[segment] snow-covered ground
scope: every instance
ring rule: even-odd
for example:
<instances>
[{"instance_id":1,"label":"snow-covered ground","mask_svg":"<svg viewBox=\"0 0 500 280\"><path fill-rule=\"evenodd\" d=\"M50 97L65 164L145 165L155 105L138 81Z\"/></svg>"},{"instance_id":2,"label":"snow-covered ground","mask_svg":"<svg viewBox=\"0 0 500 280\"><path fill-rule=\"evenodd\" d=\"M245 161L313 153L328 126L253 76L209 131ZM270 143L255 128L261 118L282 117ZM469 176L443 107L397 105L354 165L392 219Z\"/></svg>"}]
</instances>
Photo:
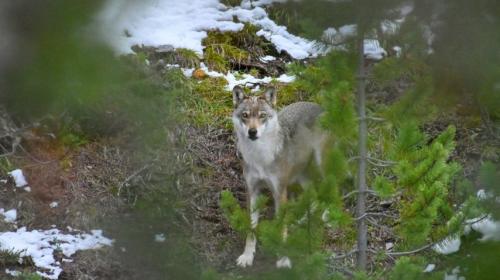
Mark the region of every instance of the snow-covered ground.
<instances>
[{"instance_id":1,"label":"snow-covered ground","mask_svg":"<svg viewBox=\"0 0 500 280\"><path fill-rule=\"evenodd\" d=\"M61 251L67 259L75 253L80 250L95 249L112 245L113 241L103 236L102 230L93 230L90 234L77 232L69 234L65 234L57 229L43 230L42 231L36 230L29 231L23 227L14 232L6 232L0 233L0 249L19 252L21 257L31 257L35 266L39 269L37 273L42 276L49 279L57 279L62 271L61 262L54 260L54 251ZM10 274L15 273L15 271L10 271Z\"/></svg>"},{"instance_id":2,"label":"snow-covered ground","mask_svg":"<svg viewBox=\"0 0 500 280\"><path fill-rule=\"evenodd\" d=\"M270 40L279 52L285 51L292 57L296 59L303 59L309 57L315 57L324 53L327 48L323 45L294 35L288 32L286 27L276 24L262 7L277 2L285 2L285 0L275 0L243 1L241 6L227 7L218 0L187 0L183 1L171 0L151 0L135 3L119 0L108 0L97 18L103 30L104 36L117 52L122 54L131 53L133 45L141 45L157 47L164 45L170 45L176 48L185 48L193 50L201 56L203 52L202 40L207 37L207 31L211 30L228 31L240 31L243 27L242 23L251 23L261 28L256 34ZM356 25L345 25L338 29L332 28L325 29L325 35L333 45L341 43L348 37L356 34ZM366 54L368 58L380 60L387 53L380 46L377 40L372 39L365 42ZM394 22L386 20L382 25L384 30L391 30L395 33L404 18ZM402 8L401 14L406 15L408 11ZM234 17L240 22L233 22Z\"/></svg>"},{"instance_id":3,"label":"snow-covered ground","mask_svg":"<svg viewBox=\"0 0 500 280\"><path fill-rule=\"evenodd\" d=\"M19 254L21 258L18 262L22 263L24 257L30 257L37 268L37 273L43 277L49 279L58 279L62 271L61 263L54 258L54 251L61 251L65 257L62 261L67 262L71 262L70 257L79 250L97 249L103 246L112 246L113 240L104 237L101 230L92 230L91 233L85 233L68 228L69 233L64 233L57 229L54 224L53 229L47 230L28 230L24 227L19 228L15 231L0 232L0 250L5 251L11 251ZM19 226L17 222L17 209L6 210L0 207L0 216L5 222L13 224L15 229ZM16 187L20 188L28 185L21 169L17 169L8 173L13 179ZM14 277L20 274L17 271L6 268L5 273ZM57 207L57 202L52 202L49 207Z\"/></svg>"},{"instance_id":4,"label":"snow-covered ground","mask_svg":"<svg viewBox=\"0 0 500 280\"><path fill-rule=\"evenodd\" d=\"M171 45L176 48L185 48L195 50L200 56L203 52L202 40L207 36L207 30L234 31L240 31L244 26L242 22L248 22L262 28L256 33L271 41L276 47L278 51L285 50L294 58L301 59L318 55L320 51L315 42L304 39L289 33L286 27L278 25L268 17L267 13L261 6L274 1L255 1L252 6L243 3L242 7L227 7L216 0L187 0L183 1L173 0L150 0L139 3L119 0L108 0L98 17L99 24L104 27L103 31L109 43L120 53L132 53L131 46L136 45L156 46L165 45ZM234 22L232 18L236 18L241 22Z\"/></svg>"},{"instance_id":5,"label":"snow-covered ground","mask_svg":"<svg viewBox=\"0 0 500 280\"><path fill-rule=\"evenodd\" d=\"M97 17L97 21L102 28L103 35L112 47L120 54L132 53L132 45L140 45L156 47L169 45L175 48L185 48L193 50L201 57L203 53L202 40L207 37L207 31L211 30L228 31L239 31L244 27L243 23L250 23L260 28L256 35L261 36L273 43L278 52L285 51L293 58L300 59L322 55L332 48L319 43L296 36L288 32L286 26L281 26L272 21L263 7L276 2L283 2L287 0L272 0L242 1L241 6L231 7L224 6L219 0L149 0L141 2L133 2L118 0L108 0ZM224 77L228 82L227 90L231 90L235 85L256 84L268 83L272 81L271 76L259 79L248 74L238 75L234 73L221 74L202 67L205 73L213 77ZM330 38L333 45L341 44L348 37L356 34L356 25L345 25L337 29L333 28L326 29L324 38ZM370 59L379 60L386 56L387 52L382 48L376 39L365 40L365 56ZM294 77L286 76L276 77L277 81L285 83L294 81ZM194 69L182 69L186 75L190 76ZM262 59L270 59L268 56Z\"/></svg>"},{"instance_id":6,"label":"snow-covered ground","mask_svg":"<svg viewBox=\"0 0 500 280\"><path fill-rule=\"evenodd\" d=\"M242 86L249 85L268 84L274 79L270 77L257 78L249 74L237 74L234 72L228 72L227 74L223 74L218 72L209 70L206 66L202 63L200 68L210 77L221 77L225 78L228 83L225 88L226 90L230 91L237 85L244 85ZM296 77L283 74L275 79L275 80L279 82L285 83L289 83L294 81ZM190 77L195 69L183 69L184 76Z\"/></svg>"}]
</instances>

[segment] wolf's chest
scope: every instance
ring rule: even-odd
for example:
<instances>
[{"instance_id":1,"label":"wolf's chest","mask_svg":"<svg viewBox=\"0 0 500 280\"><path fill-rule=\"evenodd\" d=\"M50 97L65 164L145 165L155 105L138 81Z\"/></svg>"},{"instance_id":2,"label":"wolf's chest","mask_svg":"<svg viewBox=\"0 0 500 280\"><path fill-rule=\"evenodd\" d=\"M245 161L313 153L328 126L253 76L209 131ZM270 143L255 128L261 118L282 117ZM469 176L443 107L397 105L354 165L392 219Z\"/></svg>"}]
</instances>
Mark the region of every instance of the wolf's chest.
<instances>
[{"instance_id":1,"label":"wolf's chest","mask_svg":"<svg viewBox=\"0 0 500 280\"><path fill-rule=\"evenodd\" d=\"M266 139L268 140L260 139L256 141L241 141L237 144L247 168L253 171L260 177L266 177L268 172L266 172L271 170L275 165L282 147L279 141L273 141L273 139Z\"/></svg>"},{"instance_id":2,"label":"wolf's chest","mask_svg":"<svg viewBox=\"0 0 500 280\"><path fill-rule=\"evenodd\" d=\"M272 163L276 160L278 153L281 148L275 143L267 143L264 141L253 141L251 142L245 141L239 145L239 149L242 155L245 162L250 165L267 165Z\"/></svg>"}]
</instances>

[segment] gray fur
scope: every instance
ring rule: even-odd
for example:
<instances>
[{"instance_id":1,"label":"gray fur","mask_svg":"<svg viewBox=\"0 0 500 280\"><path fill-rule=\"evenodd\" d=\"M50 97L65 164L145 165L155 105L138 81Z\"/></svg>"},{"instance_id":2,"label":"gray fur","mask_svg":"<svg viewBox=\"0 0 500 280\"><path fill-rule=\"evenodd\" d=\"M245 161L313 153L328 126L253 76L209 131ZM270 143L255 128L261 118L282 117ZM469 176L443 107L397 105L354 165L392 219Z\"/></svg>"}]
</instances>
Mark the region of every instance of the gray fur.
<instances>
[{"instance_id":1,"label":"gray fur","mask_svg":"<svg viewBox=\"0 0 500 280\"><path fill-rule=\"evenodd\" d=\"M313 162L321 168L321 160L322 152L326 142L327 134L317 126L317 120L323 111L318 104L307 102L298 102L287 106L278 113L273 109L273 104L276 100L275 90L269 90L261 97L244 97L237 105L233 113L233 122L237 139L237 147L242 156L244 177L247 185L248 201L248 207L251 214L252 227L256 227L258 222L259 214L255 206L256 199L262 188L267 188L271 191L275 205L275 211L278 211L281 203L287 200L287 186L296 183L302 184L309 181L307 170L308 165ZM255 251L256 241L254 234L250 234L247 239L244 253L237 260L238 265L243 267L252 265ZM277 263L277 267L290 266L289 258L283 257ZM257 137L250 137L250 130L257 131ZM232 94L238 96L240 89L236 88Z\"/></svg>"},{"instance_id":2,"label":"gray fur","mask_svg":"<svg viewBox=\"0 0 500 280\"><path fill-rule=\"evenodd\" d=\"M304 126L308 128L312 128L316 123L318 116L324 111L318 104L310 102L297 102L287 106L280 111L278 115L279 122L284 134L286 138L293 138L293 137L299 126Z\"/></svg>"}]
</instances>

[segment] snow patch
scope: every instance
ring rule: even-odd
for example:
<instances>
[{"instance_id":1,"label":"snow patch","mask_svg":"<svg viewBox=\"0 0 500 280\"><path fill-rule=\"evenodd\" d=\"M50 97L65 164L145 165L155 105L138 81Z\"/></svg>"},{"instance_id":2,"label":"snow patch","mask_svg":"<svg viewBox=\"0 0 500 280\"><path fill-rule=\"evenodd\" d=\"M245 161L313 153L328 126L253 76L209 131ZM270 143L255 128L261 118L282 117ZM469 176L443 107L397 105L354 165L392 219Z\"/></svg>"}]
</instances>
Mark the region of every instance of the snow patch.
<instances>
[{"instance_id":1,"label":"snow patch","mask_svg":"<svg viewBox=\"0 0 500 280\"><path fill-rule=\"evenodd\" d=\"M379 41L375 39L365 39L364 42L364 54L366 58L374 60L380 60L387 56L387 52L381 47Z\"/></svg>"},{"instance_id":2,"label":"snow patch","mask_svg":"<svg viewBox=\"0 0 500 280\"><path fill-rule=\"evenodd\" d=\"M400 27L403 21L401 20L392 21L390 20L385 20L381 22L380 26L383 33L389 35L394 35L398 33L400 29Z\"/></svg>"},{"instance_id":3,"label":"snow patch","mask_svg":"<svg viewBox=\"0 0 500 280\"><path fill-rule=\"evenodd\" d=\"M5 273L9 275L14 277L18 277L21 273L19 271L13 270L5 269Z\"/></svg>"},{"instance_id":4,"label":"snow patch","mask_svg":"<svg viewBox=\"0 0 500 280\"><path fill-rule=\"evenodd\" d=\"M483 218L479 218L471 219L466 221L474 231L480 232L482 234L482 238L479 239L479 241L500 241L500 222L492 220L490 215L489 217ZM464 231L466 232L471 231L467 227Z\"/></svg>"},{"instance_id":5,"label":"snow patch","mask_svg":"<svg viewBox=\"0 0 500 280\"><path fill-rule=\"evenodd\" d=\"M423 272L426 273L432 272L435 268L437 266L434 264L428 264L424 270Z\"/></svg>"},{"instance_id":6,"label":"snow patch","mask_svg":"<svg viewBox=\"0 0 500 280\"><path fill-rule=\"evenodd\" d=\"M356 35L357 29L357 25L344 25L338 29L338 30L332 27L328 28L324 31L322 36L322 40L332 45L337 49L341 49L345 48L348 38ZM380 60L387 56L387 52L380 45L379 41L376 39L364 39L364 54L366 58L374 60Z\"/></svg>"},{"instance_id":7,"label":"snow patch","mask_svg":"<svg viewBox=\"0 0 500 280\"><path fill-rule=\"evenodd\" d=\"M70 257L76 252L80 250L95 249L105 246L112 246L113 240L104 237L101 230L92 230L90 234L83 233L65 234L56 229L42 231L36 230L28 231L23 227L14 232L6 232L0 233L0 249L20 252L21 257L31 256L35 266L49 272L42 272L38 271L37 273L42 276L49 279L57 279L62 271L61 264L54 259L54 251L59 250L63 253L66 258Z\"/></svg>"},{"instance_id":8,"label":"snow patch","mask_svg":"<svg viewBox=\"0 0 500 280\"><path fill-rule=\"evenodd\" d=\"M228 73L224 78L228 81L228 85L224 88L230 92L236 85L244 86L248 84L256 85L261 84L268 84L274 79L270 77L257 78L249 74L243 74L237 77L232 73ZM295 81L295 76L289 76L283 73L280 77L276 78L276 81L284 83L289 83Z\"/></svg>"},{"instance_id":9,"label":"snow patch","mask_svg":"<svg viewBox=\"0 0 500 280\"><path fill-rule=\"evenodd\" d=\"M338 30L332 27L328 28L327 29L323 31L322 40L330 44L335 45L340 45L346 43L346 42L348 38L356 35L357 25L353 24L351 25L347 25L341 26Z\"/></svg>"},{"instance_id":10,"label":"snow patch","mask_svg":"<svg viewBox=\"0 0 500 280\"><path fill-rule=\"evenodd\" d=\"M493 195L491 193L487 193L484 189L480 189L476 194L476 195L479 200L483 200L491 198Z\"/></svg>"},{"instance_id":11,"label":"snow patch","mask_svg":"<svg viewBox=\"0 0 500 280\"><path fill-rule=\"evenodd\" d=\"M460 236L457 236L453 237L449 237L433 246L433 250L438 253L443 254L445 255L450 254L457 252L460 248L461 243Z\"/></svg>"},{"instance_id":12,"label":"snow patch","mask_svg":"<svg viewBox=\"0 0 500 280\"><path fill-rule=\"evenodd\" d=\"M3 215L4 217L4 221L8 223L15 223L15 222L17 218L17 210L15 209L13 209L6 211L2 208L0 208L0 215Z\"/></svg>"},{"instance_id":13,"label":"snow patch","mask_svg":"<svg viewBox=\"0 0 500 280\"><path fill-rule=\"evenodd\" d=\"M219 77L223 77L228 83L225 88L227 91L231 91L236 85L244 86L248 84L254 85L265 84L269 84L273 79L279 82L284 83L290 83L295 81L296 77L294 76L283 74L277 78L267 77L261 78L257 78L249 74L240 74L236 72L228 72L227 74L223 74L218 72L209 70L207 66L203 63L201 63L200 68L202 70L207 74L207 76L216 78ZM191 77L194 69L181 69L186 77Z\"/></svg>"},{"instance_id":14,"label":"snow patch","mask_svg":"<svg viewBox=\"0 0 500 280\"><path fill-rule=\"evenodd\" d=\"M160 234L156 234L155 237L154 241L155 239L155 243L156 242L162 243L166 241L166 239L165 234L161 233Z\"/></svg>"},{"instance_id":15,"label":"snow patch","mask_svg":"<svg viewBox=\"0 0 500 280\"><path fill-rule=\"evenodd\" d=\"M288 1L289 0L252 0L254 1L248 0L243 0L241 4L242 7L245 8L250 8L254 7L265 6L270 5L274 3L284 3Z\"/></svg>"},{"instance_id":16,"label":"snow patch","mask_svg":"<svg viewBox=\"0 0 500 280\"><path fill-rule=\"evenodd\" d=\"M21 169L16 169L8 173L14 180L16 187L23 187L28 185L28 184L25 178Z\"/></svg>"},{"instance_id":17,"label":"snow patch","mask_svg":"<svg viewBox=\"0 0 500 280\"><path fill-rule=\"evenodd\" d=\"M275 61L276 59L276 57L268 55L260 58L259 59L259 60L265 63L272 61Z\"/></svg>"},{"instance_id":18,"label":"snow patch","mask_svg":"<svg viewBox=\"0 0 500 280\"><path fill-rule=\"evenodd\" d=\"M395 52L396 57L399 57L397 58L401 57L402 52L402 48L399 46L394 46L393 49Z\"/></svg>"},{"instance_id":19,"label":"snow patch","mask_svg":"<svg viewBox=\"0 0 500 280\"><path fill-rule=\"evenodd\" d=\"M50 208L54 208L58 207L59 203L55 201L53 203L52 201L49 205Z\"/></svg>"}]
</instances>

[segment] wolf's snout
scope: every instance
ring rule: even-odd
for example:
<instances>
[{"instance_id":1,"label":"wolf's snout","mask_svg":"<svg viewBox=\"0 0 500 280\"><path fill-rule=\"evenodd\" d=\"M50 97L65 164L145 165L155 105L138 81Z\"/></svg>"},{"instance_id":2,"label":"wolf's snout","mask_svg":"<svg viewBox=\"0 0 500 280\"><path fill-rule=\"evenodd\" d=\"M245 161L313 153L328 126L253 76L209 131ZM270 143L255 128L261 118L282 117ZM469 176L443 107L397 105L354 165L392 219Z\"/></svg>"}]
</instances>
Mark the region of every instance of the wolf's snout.
<instances>
[{"instance_id":1,"label":"wolf's snout","mask_svg":"<svg viewBox=\"0 0 500 280\"><path fill-rule=\"evenodd\" d=\"M257 138L257 129L253 128L250 128L248 131L248 135L251 140L256 140Z\"/></svg>"}]
</instances>

